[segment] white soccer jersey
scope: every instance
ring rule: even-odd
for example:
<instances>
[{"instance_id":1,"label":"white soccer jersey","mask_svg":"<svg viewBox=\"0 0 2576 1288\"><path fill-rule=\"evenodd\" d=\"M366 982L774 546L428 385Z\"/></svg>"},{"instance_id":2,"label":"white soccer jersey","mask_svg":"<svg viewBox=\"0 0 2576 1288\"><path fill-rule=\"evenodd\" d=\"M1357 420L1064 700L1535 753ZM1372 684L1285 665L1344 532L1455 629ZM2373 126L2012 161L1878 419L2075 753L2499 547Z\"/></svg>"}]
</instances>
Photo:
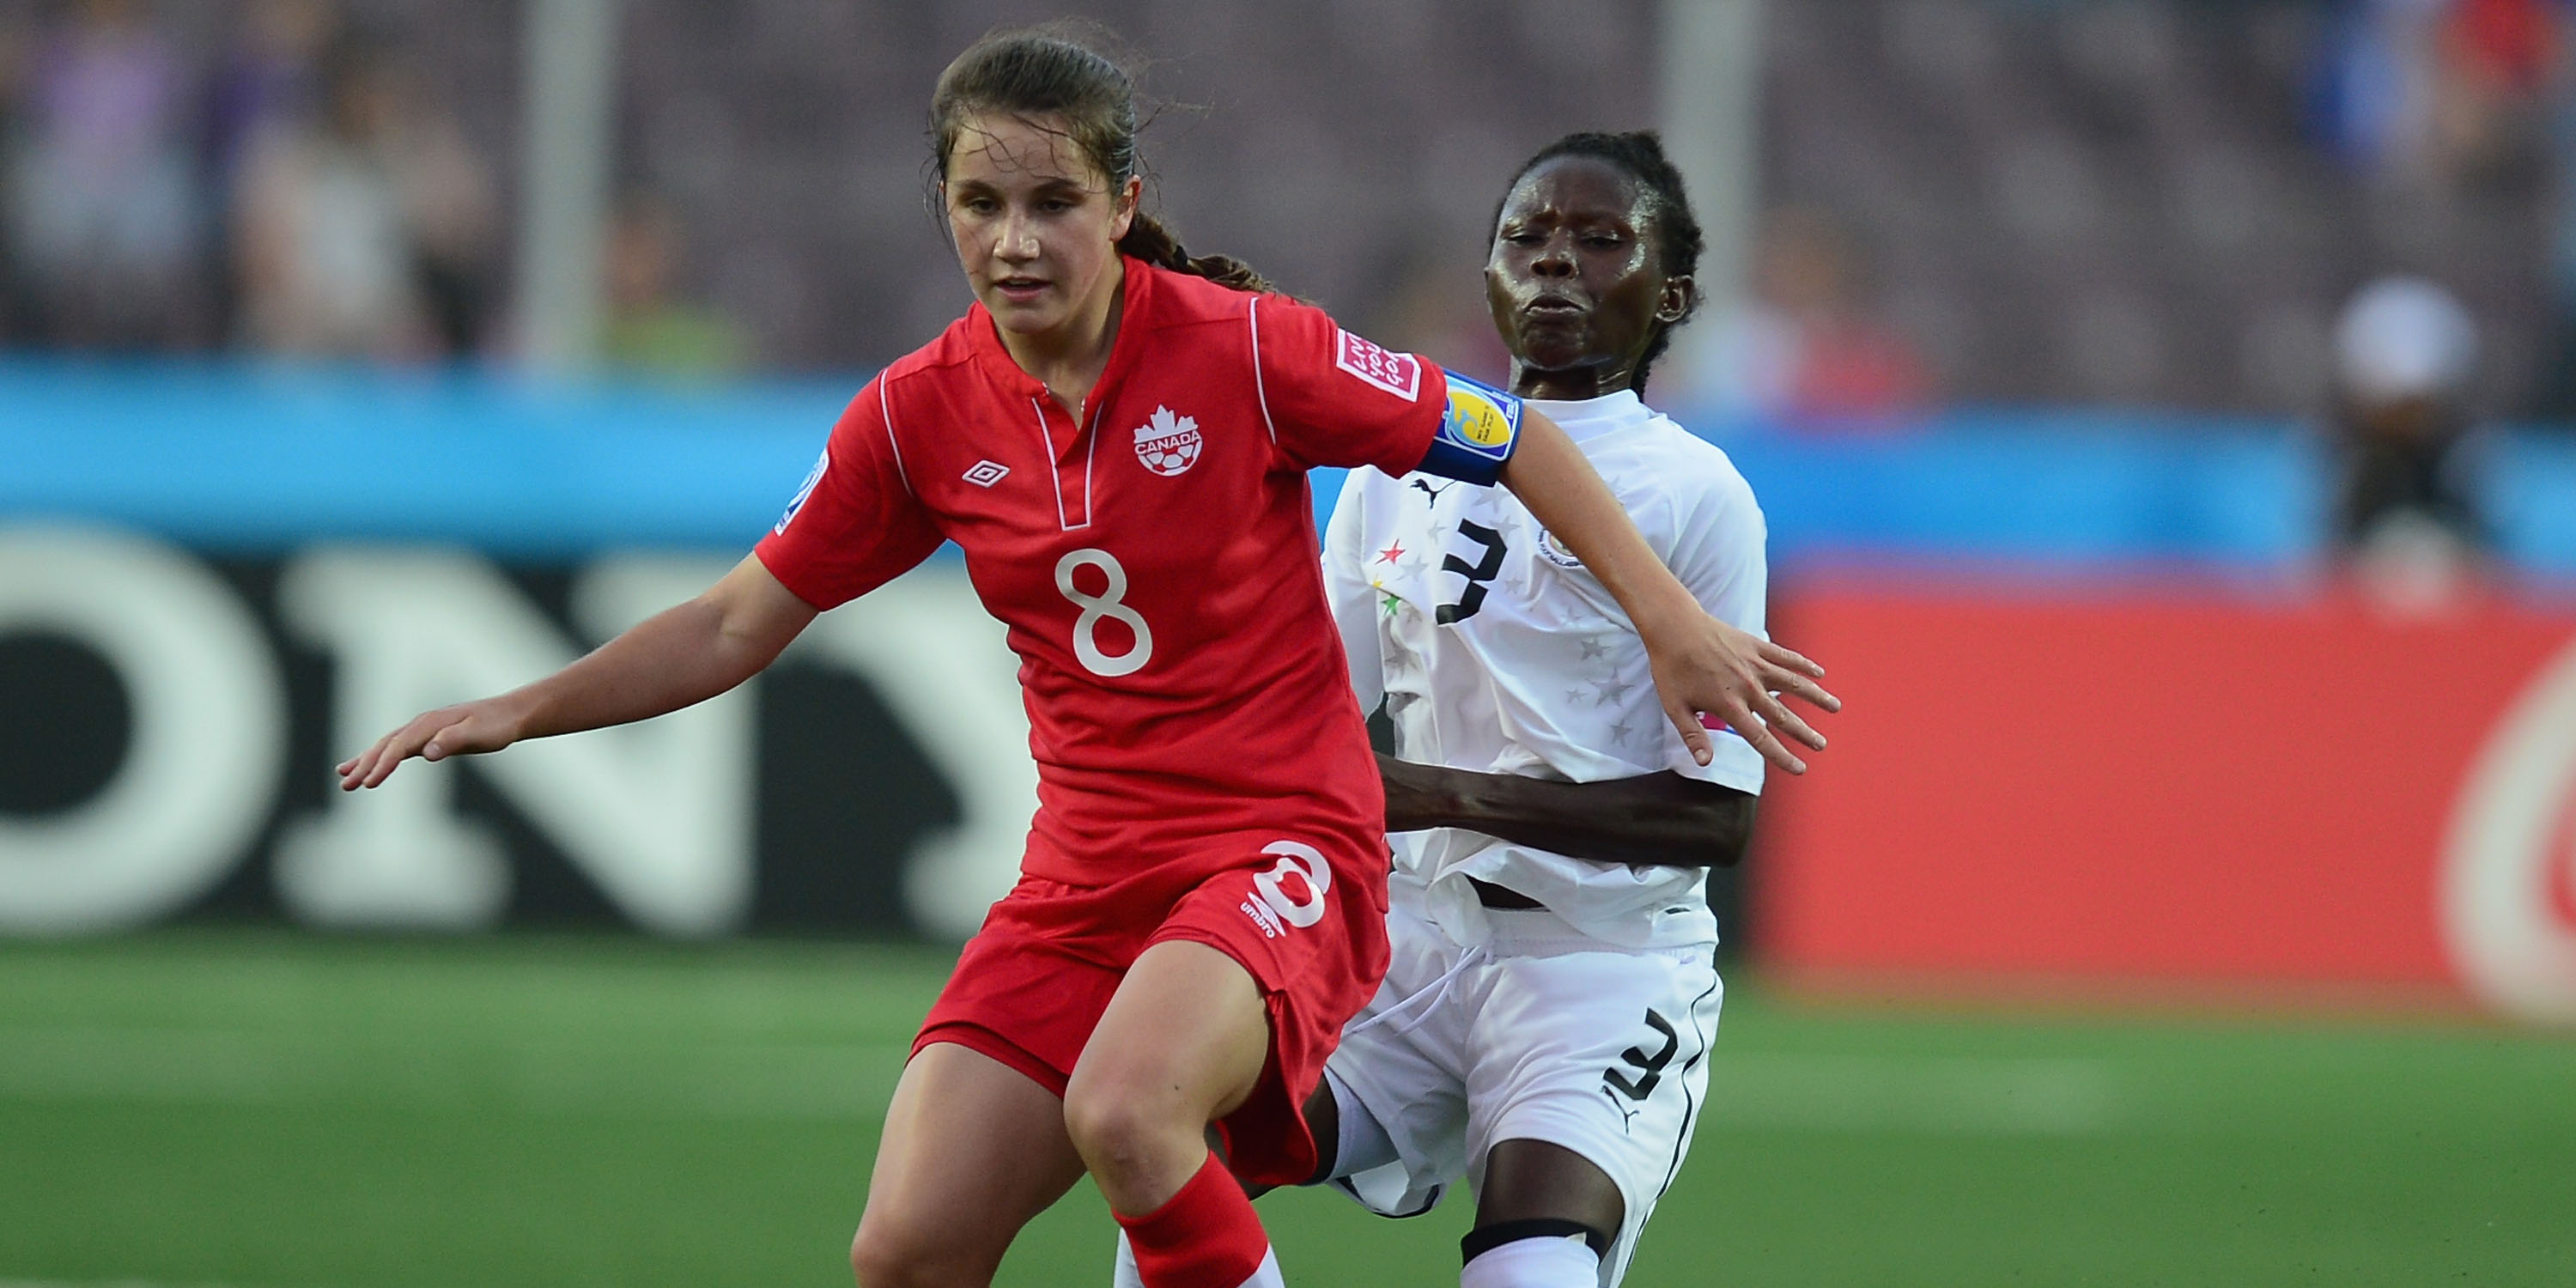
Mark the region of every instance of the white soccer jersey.
<instances>
[{"instance_id":1,"label":"white soccer jersey","mask_svg":"<svg viewBox=\"0 0 2576 1288\"><path fill-rule=\"evenodd\" d=\"M1479 771L1587 782L1670 770L1747 792L1760 792L1766 762L1740 737L1715 732L1712 764L1699 767L1661 710L1641 640L1613 598L1508 492L1413 473L1398 479L1364 468L1351 471L1328 529L1324 558L1328 587L1363 710L1386 699L1400 759ZM1749 487L1724 453L1622 391L1596 400L1529 403L1565 429L1617 495L1651 547L1712 615L1748 632L1763 633L1767 585L1764 521ZM1630 867L1584 861L1453 829L1393 835L1397 879L1422 885L1431 921L1463 945L1487 941L1486 915L1465 878L1478 878L1526 894L1587 935L1629 946L1668 946L1714 939L1702 869Z\"/></svg>"}]
</instances>

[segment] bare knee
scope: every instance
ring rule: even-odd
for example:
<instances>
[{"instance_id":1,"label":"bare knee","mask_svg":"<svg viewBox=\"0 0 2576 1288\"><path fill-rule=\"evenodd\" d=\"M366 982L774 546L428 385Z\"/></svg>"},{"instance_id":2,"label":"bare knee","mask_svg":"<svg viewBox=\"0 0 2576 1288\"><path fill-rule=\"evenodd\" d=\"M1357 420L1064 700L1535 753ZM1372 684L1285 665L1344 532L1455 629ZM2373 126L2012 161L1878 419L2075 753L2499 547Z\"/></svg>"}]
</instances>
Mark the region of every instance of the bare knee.
<instances>
[{"instance_id":1,"label":"bare knee","mask_svg":"<svg viewBox=\"0 0 2576 1288\"><path fill-rule=\"evenodd\" d=\"M883 1217L873 1207L863 1217L852 1243L851 1264L859 1288L986 1288L996 1267L978 1263L970 1253L962 1253L955 1240L941 1238L938 1231L896 1218Z\"/></svg>"},{"instance_id":2,"label":"bare knee","mask_svg":"<svg viewBox=\"0 0 2576 1288\"><path fill-rule=\"evenodd\" d=\"M1068 1135L1112 1206L1133 1216L1156 1208L1196 1172L1207 1154L1203 1123L1191 1122L1185 1108L1118 1080L1076 1077L1065 1098L1065 1118Z\"/></svg>"}]
</instances>

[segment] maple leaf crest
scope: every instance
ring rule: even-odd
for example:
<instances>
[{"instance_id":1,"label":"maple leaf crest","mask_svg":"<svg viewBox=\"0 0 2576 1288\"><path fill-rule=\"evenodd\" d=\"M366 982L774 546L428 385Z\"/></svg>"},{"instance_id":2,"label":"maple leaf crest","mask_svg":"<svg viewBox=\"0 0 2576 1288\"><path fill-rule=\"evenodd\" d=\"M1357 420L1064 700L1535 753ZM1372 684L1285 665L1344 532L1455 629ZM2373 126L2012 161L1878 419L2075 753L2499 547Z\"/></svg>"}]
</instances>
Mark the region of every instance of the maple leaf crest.
<instances>
[{"instance_id":1,"label":"maple leaf crest","mask_svg":"<svg viewBox=\"0 0 2576 1288\"><path fill-rule=\"evenodd\" d=\"M1198 428L1194 418L1176 414L1169 409L1158 405L1146 424L1135 431L1136 441L1140 443L1190 432L1195 432Z\"/></svg>"}]
</instances>

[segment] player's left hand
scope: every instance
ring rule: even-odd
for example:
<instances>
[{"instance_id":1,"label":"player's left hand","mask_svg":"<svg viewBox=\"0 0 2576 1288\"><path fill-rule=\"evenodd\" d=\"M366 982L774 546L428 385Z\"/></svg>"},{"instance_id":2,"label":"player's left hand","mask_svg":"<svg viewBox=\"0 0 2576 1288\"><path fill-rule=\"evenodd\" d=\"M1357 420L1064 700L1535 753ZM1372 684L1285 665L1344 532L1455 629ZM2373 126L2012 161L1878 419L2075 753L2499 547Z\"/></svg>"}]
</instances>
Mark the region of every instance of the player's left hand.
<instances>
[{"instance_id":1,"label":"player's left hand","mask_svg":"<svg viewBox=\"0 0 2576 1288\"><path fill-rule=\"evenodd\" d=\"M1780 731L1812 750L1824 750L1827 740L1781 700L1792 695L1826 712L1840 711L1842 701L1818 684L1825 668L1800 654L1703 614L1646 637L1653 677L1665 712L1699 764L1710 764L1714 748L1702 712L1731 728L1772 763L1793 774L1804 774L1807 765L1779 739Z\"/></svg>"}]
</instances>

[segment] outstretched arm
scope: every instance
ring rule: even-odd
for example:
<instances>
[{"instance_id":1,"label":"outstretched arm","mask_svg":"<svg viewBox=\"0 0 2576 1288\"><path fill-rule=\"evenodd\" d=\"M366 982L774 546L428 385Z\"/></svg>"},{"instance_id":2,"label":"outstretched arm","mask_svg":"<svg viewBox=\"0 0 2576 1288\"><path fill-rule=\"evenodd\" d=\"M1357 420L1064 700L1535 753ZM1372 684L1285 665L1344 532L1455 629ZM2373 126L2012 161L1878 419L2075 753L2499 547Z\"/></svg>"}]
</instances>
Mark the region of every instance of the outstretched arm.
<instances>
[{"instance_id":1,"label":"outstretched arm","mask_svg":"<svg viewBox=\"0 0 2576 1288\"><path fill-rule=\"evenodd\" d=\"M1840 701L1815 682L1824 669L1797 653L1712 618L1653 553L1615 497L1564 431L1534 409L1526 409L1517 445L1500 478L1542 524L1562 540L1624 608L1646 647L1661 705L1697 761L1708 764L1712 745L1698 713L1717 715L1773 763L1792 773L1804 773L1805 765L1774 732L1821 750L1826 740L1774 695L1791 694L1828 712L1839 710Z\"/></svg>"},{"instance_id":2,"label":"outstretched arm","mask_svg":"<svg viewBox=\"0 0 2576 1288\"><path fill-rule=\"evenodd\" d=\"M1667 772L1583 784L1416 764L1380 754L1377 758L1387 798L1386 828L1391 832L1456 827L1574 857L1635 866L1713 867L1735 865L1744 855L1758 799L1749 793Z\"/></svg>"},{"instance_id":3,"label":"outstretched arm","mask_svg":"<svg viewBox=\"0 0 2576 1288\"><path fill-rule=\"evenodd\" d=\"M452 755L497 751L517 741L632 722L673 711L727 691L768 665L817 613L782 584L756 557L747 557L705 593L641 623L555 674L502 695L426 712L337 767L343 790L377 786L411 755L433 762Z\"/></svg>"}]
</instances>

